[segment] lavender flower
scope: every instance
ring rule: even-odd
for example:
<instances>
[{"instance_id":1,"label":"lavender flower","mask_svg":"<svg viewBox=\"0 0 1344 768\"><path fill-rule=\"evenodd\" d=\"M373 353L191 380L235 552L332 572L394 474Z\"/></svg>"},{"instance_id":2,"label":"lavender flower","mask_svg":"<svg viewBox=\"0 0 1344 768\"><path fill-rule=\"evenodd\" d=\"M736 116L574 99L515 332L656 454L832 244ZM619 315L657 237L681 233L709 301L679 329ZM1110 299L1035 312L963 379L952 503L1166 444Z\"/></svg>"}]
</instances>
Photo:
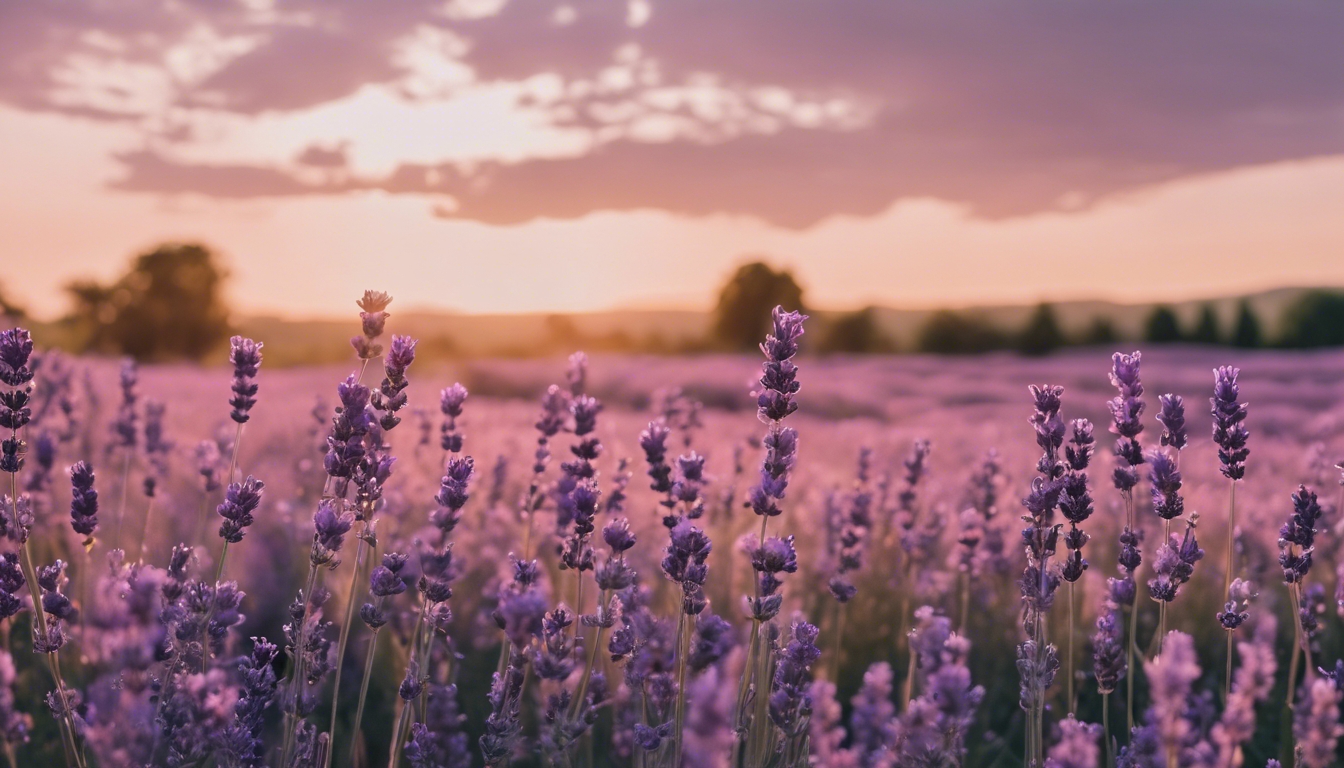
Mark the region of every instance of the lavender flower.
<instances>
[{"instance_id":1,"label":"lavender flower","mask_svg":"<svg viewBox=\"0 0 1344 768\"><path fill-rule=\"evenodd\" d=\"M438 507L430 515L431 522L440 530L442 538L446 541L460 521L461 511L468 499L469 492L468 487L474 472L474 460L470 457L453 456L447 462L441 482L439 491L434 498Z\"/></svg>"},{"instance_id":2,"label":"lavender flower","mask_svg":"<svg viewBox=\"0 0 1344 768\"><path fill-rule=\"evenodd\" d=\"M1171 520L1183 515L1184 505L1180 493L1182 485L1182 477L1175 460L1164 450L1154 448L1147 453L1147 459L1150 468L1149 475L1154 512L1164 520Z\"/></svg>"},{"instance_id":3,"label":"lavender flower","mask_svg":"<svg viewBox=\"0 0 1344 768\"><path fill-rule=\"evenodd\" d=\"M1071 583L1076 582L1087 568L1088 563L1082 556L1082 549L1090 538L1080 527L1092 514L1093 509L1086 471L1089 465L1095 443L1092 424L1085 419L1077 419L1071 423L1071 438L1065 450L1068 469L1062 480L1062 492L1059 503L1059 509L1070 525L1064 539L1070 555L1061 571L1062 579Z\"/></svg>"},{"instance_id":4,"label":"lavender flower","mask_svg":"<svg viewBox=\"0 0 1344 768\"><path fill-rule=\"evenodd\" d=\"M1204 550L1199 547L1194 533L1198 516L1193 514L1189 519L1183 536L1171 535L1168 541L1158 548L1153 565L1155 577L1148 582L1151 597L1156 601L1169 603L1175 599L1181 586L1190 580L1195 565L1204 555Z\"/></svg>"},{"instance_id":5,"label":"lavender flower","mask_svg":"<svg viewBox=\"0 0 1344 768\"><path fill-rule=\"evenodd\" d=\"M1173 394L1164 394L1159 397L1160 410L1157 419L1164 427L1164 431L1160 439L1161 445L1171 447L1177 451L1181 451L1187 444L1187 439L1184 402L1181 396Z\"/></svg>"},{"instance_id":6,"label":"lavender flower","mask_svg":"<svg viewBox=\"0 0 1344 768\"><path fill-rule=\"evenodd\" d=\"M33 370L30 366L33 344L30 334L25 329L12 329L0 333L0 379L8 388L0 392L0 428L8 429L10 433L0 444L0 472L16 475L22 468L24 463L25 444L17 433L29 423L32 415L31 406Z\"/></svg>"},{"instance_id":7,"label":"lavender flower","mask_svg":"<svg viewBox=\"0 0 1344 768\"><path fill-rule=\"evenodd\" d=\"M807 690L811 679L810 670L821 654L816 645L819 630L813 625L800 621L793 624L791 630L791 640L779 655L769 695L769 714L771 722L780 730L784 744L779 748L786 749L791 741L805 739L811 710L811 700Z\"/></svg>"},{"instance_id":8,"label":"lavender flower","mask_svg":"<svg viewBox=\"0 0 1344 768\"><path fill-rule=\"evenodd\" d=\"M1333 682L1326 678L1315 678L1303 691L1303 695L1294 708L1293 726L1294 750L1298 763L1306 768L1326 768L1336 764L1336 746L1344 731L1340 721L1340 702L1343 695Z\"/></svg>"},{"instance_id":9,"label":"lavender flower","mask_svg":"<svg viewBox=\"0 0 1344 768\"><path fill-rule=\"evenodd\" d=\"M1300 584L1306 577L1312 566L1317 528L1322 512L1315 493L1300 485L1298 491L1292 495L1293 512L1280 530L1278 544L1280 551L1279 562L1283 570L1284 580L1288 585Z\"/></svg>"},{"instance_id":10,"label":"lavender flower","mask_svg":"<svg viewBox=\"0 0 1344 768\"><path fill-rule=\"evenodd\" d=\"M851 700L852 710L850 718L851 748L856 765L871 768L883 765L895 739L894 725L895 707L892 702L893 684L893 674L891 666L884 662L878 662L869 666L864 675L861 687Z\"/></svg>"},{"instance_id":11,"label":"lavender flower","mask_svg":"<svg viewBox=\"0 0 1344 768\"><path fill-rule=\"evenodd\" d=\"M85 536L85 547L91 545L98 525L98 492L94 489L95 475L93 469L87 462L81 461L69 468L72 493L70 512L72 528L76 533Z\"/></svg>"},{"instance_id":12,"label":"lavender flower","mask_svg":"<svg viewBox=\"0 0 1344 768\"><path fill-rule=\"evenodd\" d=\"M1272 614L1266 613L1258 620L1253 641L1237 643L1237 649L1240 660L1221 719L1210 729L1210 740L1217 753L1217 765L1234 765L1235 756L1241 746L1253 737L1256 727L1256 706L1268 699L1274 684L1277 665L1274 649L1275 620Z\"/></svg>"},{"instance_id":13,"label":"lavender flower","mask_svg":"<svg viewBox=\"0 0 1344 768\"><path fill-rule=\"evenodd\" d=\"M1161 654L1144 664L1149 683L1152 702L1146 721L1155 728L1158 744L1169 765L1174 763L1191 730L1191 725L1185 716L1189 703L1192 683L1201 676L1192 638L1184 633L1172 630L1163 641Z\"/></svg>"},{"instance_id":14,"label":"lavender flower","mask_svg":"<svg viewBox=\"0 0 1344 768\"><path fill-rule=\"evenodd\" d=\"M783 596L779 591L782 585L781 574L797 572L798 567L793 536L783 537L772 537L760 542L753 538L746 541L744 547L749 556L752 567L756 574L757 596L748 598L748 603L753 619L760 622L768 622L777 615L782 605Z\"/></svg>"},{"instance_id":15,"label":"lavender flower","mask_svg":"<svg viewBox=\"0 0 1344 768\"><path fill-rule=\"evenodd\" d=\"M255 405L258 386L255 380L262 361L262 349L265 344L240 336L233 336L230 340L230 362L233 367L233 376L231 384L232 398L228 401L232 408L230 416L233 421L239 424L244 424L249 420L251 408Z\"/></svg>"},{"instance_id":16,"label":"lavender flower","mask_svg":"<svg viewBox=\"0 0 1344 768\"><path fill-rule=\"evenodd\" d=\"M217 512L224 520L219 529L219 536L229 543L237 543L243 540L246 530L254 521L253 514L260 504L264 483L249 475L242 483L231 483L226 491L225 500L217 508Z\"/></svg>"},{"instance_id":17,"label":"lavender flower","mask_svg":"<svg viewBox=\"0 0 1344 768\"><path fill-rule=\"evenodd\" d=\"M339 563L338 555L343 546L345 535L349 533L354 521L353 513L342 511L340 501L325 499L320 502L313 518L314 533L310 556L310 562L315 566L327 565L334 569Z\"/></svg>"},{"instance_id":18,"label":"lavender flower","mask_svg":"<svg viewBox=\"0 0 1344 768\"><path fill-rule=\"evenodd\" d=\"M1140 378L1141 353L1137 351L1130 355L1115 353L1110 378L1112 385L1118 389L1118 395L1108 403L1112 416L1111 432L1117 435L1115 447L1116 465L1113 475L1114 486L1123 493L1130 493L1139 480L1136 468L1144 462L1142 450L1137 438L1143 430L1141 418L1145 406L1142 400L1143 388Z\"/></svg>"},{"instance_id":19,"label":"lavender flower","mask_svg":"<svg viewBox=\"0 0 1344 768\"><path fill-rule=\"evenodd\" d=\"M760 380L763 389L758 395L758 415L765 423L778 422L798 409L794 398L800 386L796 380L797 369L792 360L798 350L798 340L804 332L803 324L807 316L797 312L786 312L779 306L772 311L773 331L759 347L767 359L763 367L764 372Z\"/></svg>"},{"instance_id":20,"label":"lavender flower","mask_svg":"<svg viewBox=\"0 0 1344 768\"><path fill-rule=\"evenodd\" d=\"M365 456L364 438L375 423L369 406L370 390L359 383L356 376L352 374L338 386L338 393L341 403L334 418L327 441L327 449L324 459L324 468L328 476L333 479L335 496L344 496L346 488Z\"/></svg>"},{"instance_id":21,"label":"lavender flower","mask_svg":"<svg viewBox=\"0 0 1344 768\"><path fill-rule=\"evenodd\" d=\"M138 417L137 406L139 397L136 388L138 381L138 369L134 361L128 358L123 361L120 371L119 379L121 398L116 417L111 424L112 440L109 446L129 451L134 449L138 441Z\"/></svg>"},{"instance_id":22,"label":"lavender flower","mask_svg":"<svg viewBox=\"0 0 1344 768\"><path fill-rule=\"evenodd\" d=\"M1104 697L1116 689L1120 680L1126 676L1126 655L1124 645L1124 633L1120 608L1114 602L1108 601L1096 621L1096 631L1092 638L1094 653L1093 669L1099 693Z\"/></svg>"},{"instance_id":23,"label":"lavender flower","mask_svg":"<svg viewBox=\"0 0 1344 768\"><path fill-rule=\"evenodd\" d=\"M462 452L464 439L459 429L457 421L463 413L463 407L469 393L466 388L459 383L455 383L451 386L443 389L440 394L440 409L444 419L440 429L441 433L441 446L443 450L452 453Z\"/></svg>"},{"instance_id":24,"label":"lavender flower","mask_svg":"<svg viewBox=\"0 0 1344 768\"><path fill-rule=\"evenodd\" d=\"M1044 768L1097 768L1100 764L1100 750L1098 746L1098 737L1102 735L1102 727L1097 724L1084 723L1071 715L1058 724L1059 738L1049 750Z\"/></svg>"},{"instance_id":25,"label":"lavender flower","mask_svg":"<svg viewBox=\"0 0 1344 768\"><path fill-rule=\"evenodd\" d=\"M239 661L238 667L242 685L234 707L233 720L221 733L221 748L226 764L240 768L259 768L265 764L265 746L262 735L266 711L274 701L277 684L273 663L278 654L278 647L263 638L253 637L253 653Z\"/></svg>"},{"instance_id":26,"label":"lavender flower","mask_svg":"<svg viewBox=\"0 0 1344 768\"><path fill-rule=\"evenodd\" d=\"M707 600L702 592L708 573L707 559L713 546L707 534L684 519L672 529L668 546L661 564L664 575L680 586L682 597L682 612L689 616L697 615L706 608Z\"/></svg>"},{"instance_id":27,"label":"lavender flower","mask_svg":"<svg viewBox=\"0 0 1344 768\"><path fill-rule=\"evenodd\" d=\"M1211 400L1213 423L1213 440L1218 446L1222 474L1233 481L1243 478L1249 451L1246 447L1248 432L1244 424L1247 413L1247 405L1238 401L1239 390L1237 380L1240 370L1229 366L1223 366L1214 370L1214 396Z\"/></svg>"},{"instance_id":28,"label":"lavender flower","mask_svg":"<svg viewBox=\"0 0 1344 768\"><path fill-rule=\"evenodd\" d=\"M1228 600L1223 611L1217 613L1217 618L1220 624L1225 630L1234 631L1240 627L1249 617L1248 609L1251 598L1255 596L1253 585L1248 581L1239 578L1234 579L1228 591Z\"/></svg>"},{"instance_id":29,"label":"lavender flower","mask_svg":"<svg viewBox=\"0 0 1344 768\"><path fill-rule=\"evenodd\" d=\"M405 375L415 356L416 341L408 336L393 335L390 348L384 362L385 376L376 392L371 395L371 406L381 413L380 424L384 431L390 431L402 421L397 412L403 409L407 403L407 396L404 391L409 383Z\"/></svg>"},{"instance_id":30,"label":"lavender flower","mask_svg":"<svg viewBox=\"0 0 1344 768\"><path fill-rule=\"evenodd\" d=\"M375 342L383 333L386 321L390 315L385 310L393 298L383 292L366 290L357 303L361 310L362 335L351 338L351 344L360 359L366 361L382 355L382 347Z\"/></svg>"}]
</instances>

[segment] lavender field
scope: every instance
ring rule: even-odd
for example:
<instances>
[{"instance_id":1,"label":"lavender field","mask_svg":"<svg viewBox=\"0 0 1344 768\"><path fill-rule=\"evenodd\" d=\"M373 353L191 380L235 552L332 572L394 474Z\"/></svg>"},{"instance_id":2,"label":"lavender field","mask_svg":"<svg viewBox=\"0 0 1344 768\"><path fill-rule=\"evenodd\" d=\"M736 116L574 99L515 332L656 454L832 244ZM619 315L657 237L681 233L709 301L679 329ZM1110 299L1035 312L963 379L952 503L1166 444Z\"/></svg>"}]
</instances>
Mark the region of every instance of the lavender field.
<instances>
[{"instance_id":1,"label":"lavender field","mask_svg":"<svg viewBox=\"0 0 1344 768\"><path fill-rule=\"evenodd\" d=\"M1344 354L1197 348L1079 349L1049 357L822 357L796 354L804 319L780 312L759 357L584 357L421 365L378 296L367 297L348 365L268 370L263 346L235 338L230 367L148 366L33 351L21 330L0 338L5 509L0 567L0 734L11 766L826 766L1196 766L1337 765L1344 644L1344 484Z\"/></svg>"}]
</instances>

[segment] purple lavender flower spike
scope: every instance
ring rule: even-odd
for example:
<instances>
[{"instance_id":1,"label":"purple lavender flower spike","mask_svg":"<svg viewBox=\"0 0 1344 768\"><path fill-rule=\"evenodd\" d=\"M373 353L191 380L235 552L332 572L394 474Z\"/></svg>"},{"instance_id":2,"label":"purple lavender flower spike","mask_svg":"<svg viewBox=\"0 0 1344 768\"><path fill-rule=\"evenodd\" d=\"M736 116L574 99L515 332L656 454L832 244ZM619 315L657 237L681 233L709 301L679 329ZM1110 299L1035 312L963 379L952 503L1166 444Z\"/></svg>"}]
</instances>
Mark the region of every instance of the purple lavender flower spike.
<instances>
[{"instance_id":1,"label":"purple lavender flower spike","mask_svg":"<svg viewBox=\"0 0 1344 768\"><path fill-rule=\"evenodd\" d=\"M811 680L810 668L820 657L821 653L816 644L819 631L815 626L801 621L792 625L790 641L780 654L770 690L769 709L770 719L780 731L785 744L793 740L805 738L807 730L807 718L811 710L811 700L807 688Z\"/></svg>"},{"instance_id":2,"label":"purple lavender flower spike","mask_svg":"<svg viewBox=\"0 0 1344 768\"><path fill-rule=\"evenodd\" d=\"M1144 462L1142 450L1137 438L1143 429L1141 418L1145 405L1142 400L1143 388L1140 378L1141 353L1137 351L1130 355L1114 353L1110 380L1119 392L1108 404L1112 417L1111 432L1117 435L1114 451L1117 460L1113 475L1114 486L1123 493L1129 493L1138 482L1138 474L1136 468Z\"/></svg>"},{"instance_id":3,"label":"purple lavender flower spike","mask_svg":"<svg viewBox=\"0 0 1344 768\"><path fill-rule=\"evenodd\" d=\"M1164 520L1172 520L1182 515L1184 511L1184 503L1180 494L1182 486L1182 476L1173 457L1165 450L1153 448L1146 455L1149 467L1152 500L1155 513Z\"/></svg>"},{"instance_id":4,"label":"purple lavender flower spike","mask_svg":"<svg viewBox=\"0 0 1344 768\"><path fill-rule=\"evenodd\" d=\"M1336 746L1344 731L1340 721L1340 702L1343 695L1332 680L1322 677L1310 681L1294 708L1293 726L1294 750L1299 765L1309 768L1325 768L1336 765Z\"/></svg>"},{"instance_id":5,"label":"purple lavender flower spike","mask_svg":"<svg viewBox=\"0 0 1344 768\"><path fill-rule=\"evenodd\" d=\"M1183 535L1172 534L1168 541L1158 548L1153 565L1155 577L1148 582L1150 593L1153 599L1160 602L1170 602L1175 599L1181 586L1188 582L1193 573L1195 564L1204 557L1204 550L1200 548L1196 539L1195 532L1198 516L1193 514L1188 521Z\"/></svg>"},{"instance_id":6,"label":"purple lavender flower spike","mask_svg":"<svg viewBox=\"0 0 1344 768\"><path fill-rule=\"evenodd\" d=\"M416 340L408 336L394 335L389 349L384 361L385 376L378 389L371 395L370 405L382 414L379 419L380 425L384 431L389 431L396 427L402 419L396 414L407 405L407 396L405 390L409 383L405 374L415 357Z\"/></svg>"},{"instance_id":7,"label":"purple lavender flower spike","mask_svg":"<svg viewBox=\"0 0 1344 768\"><path fill-rule=\"evenodd\" d=\"M456 420L461 417L465 401L469 395L467 389L459 383L455 383L451 386L443 389L440 394L440 410L444 417L441 427L441 446L443 450L452 453L460 453L463 447L463 438Z\"/></svg>"},{"instance_id":8,"label":"purple lavender flower spike","mask_svg":"<svg viewBox=\"0 0 1344 768\"><path fill-rule=\"evenodd\" d=\"M74 531L85 537L85 546L91 544L98 525L98 493L94 487L95 475L93 468L86 462L81 461L69 468L72 492L71 507L71 524Z\"/></svg>"},{"instance_id":9,"label":"purple lavender flower spike","mask_svg":"<svg viewBox=\"0 0 1344 768\"><path fill-rule=\"evenodd\" d=\"M1093 669L1099 693L1104 696L1114 691L1126 674L1126 658L1123 633L1122 618L1119 606L1108 600L1096 622L1096 631L1092 638L1094 653Z\"/></svg>"},{"instance_id":10,"label":"purple lavender flower spike","mask_svg":"<svg viewBox=\"0 0 1344 768\"><path fill-rule=\"evenodd\" d=\"M242 483L231 483L226 492L225 500L217 508L217 512L224 520L219 529L219 534L226 542L233 543L241 542L247 529L254 521L253 515L260 503L265 484L249 475Z\"/></svg>"},{"instance_id":11,"label":"purple lavender flower spike","mask_svg":"<svg viewBox=\"0 0 1344 768\"><path fill-rule=\"evenodd\" d=\"M1245 462L1249 455L1249 450L1246 446L1249 434L1244 422L1247 415L1247 404L1238 402L1239 388L1237 380L1240 370L1229 366L1223 366L1214 370L1214 395L1211 399L1213 422L1213 440L1217 446L1223 475L1234 481L1243 478L1245 470Z\"/></svg>"},{"instance_id":12,"label":"purple lavender flower spike","mask_svg":"<svg viewBox=\"0 0 1344 768\"><path fill-rule=\"evenodd\" d=\"M1160 439L1161 445L1171 447L1177 451L1182 451L1188 442L1186 427L1184 400L1181 396L1173 394L1164 394L1159 397L1159 412L1156 419L1163 425L1164 430Z\"/></svg>"},{"instance_id":13,"label":"purple lavender flower spike","mask_svg":"<svg viewBox=\"0 0 1344 768\"><path fill-rule=\"evenodd\" d=\"M1248 609L1250 600L1255 596L1254 587L1249 581L1237 578L1230 585L1224 610L1217 614L1217 618L1220 624L1225 630L1234 631L1240 627L1249 617Z\"/></svg>"},{"instance_id":14,"label":"purple lavender flower spike","mask_svg":"<svg viewBox=\"0 0 1344 768\"><path fill-rule=\"evenodd\" d=\"M1280 551L1279 562L1283 570L1284 582L1290 585L1302 583L1312 567L1317 529L1322 513L1316 494L1300 485L1298 491L1292 495L1293 512L1280 530L1278 544Z\"/></svg>"},{"instance_id":15,"label":"purple lavender flower spike","mask_svg":"<svg viewBox=\"0 0 1344 768\"><path fill-rule=\"evenodd\" d=\"M386 321L390 315L385 310L392 300L391 296L383 292L366 290L357 303L361 310L362 335L351 338L351 344L360 359L366 361L382 355L382 347L375 342L384 332Z\"/></svg>"},{"instance_id":16,"label":"purple lavender flower spike","mask_svg":"<svg viewBox=\"0 0 1344 768\"><path fill-rule=\"evenodd\" d=\"M233 367L233 376L231 384L232 397L228 400L232 408L230 416L233 421L239 424L244 424L250 419L249 413L256 402L258 386L255 380L262 361L262 349L265 344L240 336L233 336L230 340L230 362Z\"/></svg>"},{"instance_id":17,"label":"purple lavender flower spike","mask_svg":"<svg viewBox=\"0 0 1344 768\"><path fill-rule=\"evenodd\" d=\"M112 446L130 451L138 444L138 416L137 407L139 396L136 387L138 383L138 369L133 359L126 358L123 362L120 370L119 379L121 398L117 413L110 427L112 434Z\"/></svg>"},{"instance_id":18,"label":"purple lavender flower spike","mask_svg":"<svg viewBox=\"0 0 1344 768\"><path fill-rule=\"evenodd\" d=\"M1098 740L1102 733L1101 725L1082 722L1071 715L1058 724L1059 735L1057 742L1049 749L1044 768L1096 768L1102 764Z\"/></svg>"},{"instance_id":19,"label":"purple lavender flower spike","mask_svg":"<svg viewBox=\"0 0 1344 768\"><path fill-rule=\"evenodd\" d=\"M26 584L25 577L20 565L18 554L13 552L0 553L0 621L15 615L23 608L23 601L17 594Z\"/></svg>"}]
</instances>

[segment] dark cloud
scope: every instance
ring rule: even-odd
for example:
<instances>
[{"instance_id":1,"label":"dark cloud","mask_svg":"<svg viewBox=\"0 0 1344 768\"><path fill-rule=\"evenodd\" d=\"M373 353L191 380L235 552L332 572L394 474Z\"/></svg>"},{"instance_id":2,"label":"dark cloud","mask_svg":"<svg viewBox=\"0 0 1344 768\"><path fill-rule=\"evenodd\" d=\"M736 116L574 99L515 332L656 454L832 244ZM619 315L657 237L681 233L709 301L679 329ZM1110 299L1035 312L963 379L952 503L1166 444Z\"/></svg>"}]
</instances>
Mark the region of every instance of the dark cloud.
<instances>
[{"instance_id":1,"label":"dark cloud","mask_svg":"<svg viewBox=\"0 0 1344 768\"><path fill-rule=\"evenodd\" d=\"M514 0L493 18L451 22L439 12L443 4L354 2L281 5L288 12L311 12L320 24L270 29L264 44L233 62L183 98L219 98L226 109L245 113L297 109L347 95L364 83L393 80L392 43L421 24L450 25L472 44L465 59L483 79L518 79L547 71L573 78L593 77L622 45L636 42L669 83L710 72L729 88L776 84L817 98L841 94L879 106L871 123L856 131L788 128L772 135L749 135L715 144L613 142L581 157L478 164L468 173L451 166L406 165L385 178L303 183L283 169L181 165L146 152L127 156L121 189L151 192L193 191L222 196L330 194L365 188L452 195L458 206L441 214L506 224L541 217L572 217L603 209L659 208L686 214L739 213L796 228L836 213L872 214L905 197L935 197L965 204L982 216L1006 216L1081 204L1164 180L1248 165L1344 153L1344 79L1339 74L1344 5L1319 1L1288 5L1243 0L1174 3L1158 0L1119 3L874 0L654 0L650 23L635 30L626 25L624 4L598 0L570 2L577 19L563 28L551 22L557 3ZM137 28L182 32L191 13L153 14L148 2L122 14L70 5L0 4L0 99L29 108L57 108L43 99L46 70L91 27L119 35ZM204 4L186 6L227 31L253 29L247 17Z\"/></svg>"}]
</instances>

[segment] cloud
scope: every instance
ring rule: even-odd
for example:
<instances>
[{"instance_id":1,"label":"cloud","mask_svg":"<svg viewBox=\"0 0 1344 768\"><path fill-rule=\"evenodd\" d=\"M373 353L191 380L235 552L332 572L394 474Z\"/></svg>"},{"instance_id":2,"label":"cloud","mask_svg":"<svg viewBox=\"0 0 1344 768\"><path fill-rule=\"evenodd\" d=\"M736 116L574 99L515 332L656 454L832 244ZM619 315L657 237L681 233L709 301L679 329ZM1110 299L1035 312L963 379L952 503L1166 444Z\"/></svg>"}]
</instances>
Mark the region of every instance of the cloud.
<instances>
[{"instance_id":1,"label":"cloud","mask_svg":"<svg viewBox=\"0 0 1344 768\"><path fill-rule=\"evenodd\" d=\"M1151 0L1120 4L954 0L950 2L778 0L572 1L298 2L275 8L135 1L124 4L6 4L0 8L0 99L16 106L140 124L147 147L119 156L127 172L115 187L127 191L231 197L341 194L366 189L452 198L437 214L498 224L581 216L596 210L662 209L685 215L739 214L798 229L837 215L874 215L901 199L938 198L990 218L1086 207L1101 199L1169 180L1253 165L1344 153L1344 81L1335 76L1344 7L1321 0L1284 7L1243 0L1173 4ZM336 147L357 174L313 175L310 149ZM386 103L386 119L349 120L336 104ZM220 133L254 137L246 149ZM473 134L461 114L481 114ZM268 130L284 141L255 139Z\"/></svg>"}]
</instances>

